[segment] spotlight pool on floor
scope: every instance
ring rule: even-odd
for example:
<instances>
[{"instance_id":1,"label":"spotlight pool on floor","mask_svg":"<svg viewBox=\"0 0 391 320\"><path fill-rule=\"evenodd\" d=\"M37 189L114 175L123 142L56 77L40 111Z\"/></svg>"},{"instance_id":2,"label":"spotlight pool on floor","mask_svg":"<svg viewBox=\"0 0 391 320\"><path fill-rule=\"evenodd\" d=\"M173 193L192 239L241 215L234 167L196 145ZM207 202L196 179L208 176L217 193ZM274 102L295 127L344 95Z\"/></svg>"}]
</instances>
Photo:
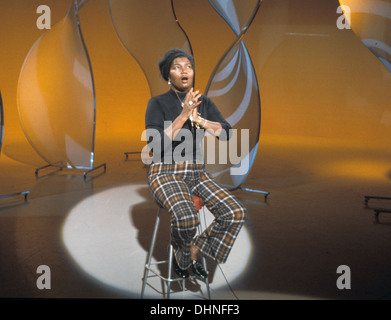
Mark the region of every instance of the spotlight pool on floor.
<instances>
[{"instance_id":1,"label":"spotlight pool on floor","mask_svg":"<svg viewBox=\"0 0 391 320\"><path fill-rule=\"evenodd\" d=\"M140 232L145 237L152 238L152 230L144 230L142 224L136 223L134 217L141 217L150 224L156 220L157 206L144 196L147 189L147 184L129 184L100 191L82 200L71 209L64 222L62 230L62 239L65 247L75 264L92 279L108 286L114 290L118 290L128 297L140 297L144 264L145 264L148 248L140 244ZM211 291L228 289L224 275L230 283L241 277L251 259L252 253L252 243L250 235L246 227L243 228L238 237L227 262L221 266L224 276L219 268L215 269L211 283ZM162 298L161 294L151 289L145 292L145 298ZM211 222L214 216L205 208L205 218L207 225ZM200 297L192 291L183 297L196 299ZM205 223L203 217L201 223Z\"/></svg>"}]
</instances>

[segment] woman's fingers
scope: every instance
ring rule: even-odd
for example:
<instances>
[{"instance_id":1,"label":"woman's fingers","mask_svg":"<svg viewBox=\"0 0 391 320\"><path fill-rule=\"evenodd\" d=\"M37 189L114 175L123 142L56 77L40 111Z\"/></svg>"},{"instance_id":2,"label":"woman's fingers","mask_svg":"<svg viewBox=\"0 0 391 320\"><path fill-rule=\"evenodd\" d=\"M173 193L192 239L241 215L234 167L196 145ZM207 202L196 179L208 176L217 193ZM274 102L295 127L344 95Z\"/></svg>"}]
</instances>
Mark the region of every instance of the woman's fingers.
<instances>
[{"instance_id":1,"label":"woman's fingers","mask_svg":"<svg viewBox=\"0 0 391 320\"><path fill-rule=\"evenodd\" d=\"M187 105L191 106L192 110L193 110L203 101L199 101L200 97L201 99L202 94L199 93L199 90L195 91L191 88L188 93L185 100Z\"/></svg>"}]
</instances>

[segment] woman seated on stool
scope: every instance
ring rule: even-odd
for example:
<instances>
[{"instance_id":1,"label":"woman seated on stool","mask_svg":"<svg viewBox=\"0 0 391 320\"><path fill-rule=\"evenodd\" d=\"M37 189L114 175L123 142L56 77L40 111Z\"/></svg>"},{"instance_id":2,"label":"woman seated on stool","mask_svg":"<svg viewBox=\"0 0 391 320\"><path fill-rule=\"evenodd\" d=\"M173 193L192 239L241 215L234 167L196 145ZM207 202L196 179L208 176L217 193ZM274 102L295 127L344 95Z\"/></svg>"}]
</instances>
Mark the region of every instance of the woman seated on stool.
<instances>
[{"instance_id":1,"label":"woman seated on stool","mask_svg":"<svg viewBox=\"0 0 391 320\"><path fill-rule=\"evenodd\" d=\"M148 145L152 151L153 158L148 175L148 181L149 187L156 201L170 213L171 221L171 237L174 250L173 266L177 276L185 278L189 277L189 267L196 276L205 279L207 274L202 265L198 260L198 253L200 252L214 259L219 263L225 263L246 217L246 209L233 195L219 185L205 170L202 157L201 140L206 130L218 138L228 140L232 132L230 124L224 119L214 103L207 97L193 90L194 74L194 58L182 49L170 49L159 62L161 76L168 82L169 88L168 92L151 98L148 103L145 118ZM193 195L200 197L215 219L200 235L195 236L199 223L197 215L197 210L193 202Z\"/></svg>"}]
</instances>

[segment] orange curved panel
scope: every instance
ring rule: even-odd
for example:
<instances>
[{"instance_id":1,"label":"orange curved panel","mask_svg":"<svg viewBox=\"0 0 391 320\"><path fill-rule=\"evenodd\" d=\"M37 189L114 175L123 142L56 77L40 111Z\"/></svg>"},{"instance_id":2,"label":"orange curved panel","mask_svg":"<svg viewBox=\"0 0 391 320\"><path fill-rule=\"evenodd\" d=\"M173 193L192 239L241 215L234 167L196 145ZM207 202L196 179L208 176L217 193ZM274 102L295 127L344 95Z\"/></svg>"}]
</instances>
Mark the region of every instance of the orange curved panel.
<instances>
[{"instance_id":1,"label":"orange curved panel","mask_svg":"<svg viewBox=\"0 0 391 320\"><path fill-rule=\"evenodd\" d=\"M345 12L345 16L352 30L361 40L370 51L391 71L391 0L384 0L380 1L376 0L339 0L340 3Z\"/></svg>"},{"instance_id":2,"label":"orange curved panel","mask_svg":"<svg viewBox=\"0 0 391 320\"><path fill-rule=\"evenodd\" d=\"M4 120L3 105L1 93L1 90L0 92L0 155L1 153L3 139L4 127Z\"/></svg>"},{"instance_id":3,"label":"orange curved panel","mask_svg":"<svg viewBox=\"0 0 391 320\"><path fill-rule=\"evenodd\" d=\"M78 5L76 0L71 3L66 16L51 29L46 32L36 41L26 57L19 76L17 98L18 110L23 129L30 143L40 156L51 165L71 168L88 169L93 168L95 124L96 111L94 83L91 66L80 28L78 14Z\"/></svg>"},{"instance_id":4,"label":"orange curved panel","mask_svg":"<svg viewBox=\"0 0 391 320\"><path fill-rule=\"evenodd\" d=\"M136 60L142 69L148 82L151 94L153 96L166 92L169 88L167 84L159 75L158 62L167 50L173 48L180 48L192 54L191 46L185 33L180 26L174 10L173 0L146 1L132 0L110 0L109 2L112 21L118 36L124 46L128 51Z\"/></svg>"}]
</instances>

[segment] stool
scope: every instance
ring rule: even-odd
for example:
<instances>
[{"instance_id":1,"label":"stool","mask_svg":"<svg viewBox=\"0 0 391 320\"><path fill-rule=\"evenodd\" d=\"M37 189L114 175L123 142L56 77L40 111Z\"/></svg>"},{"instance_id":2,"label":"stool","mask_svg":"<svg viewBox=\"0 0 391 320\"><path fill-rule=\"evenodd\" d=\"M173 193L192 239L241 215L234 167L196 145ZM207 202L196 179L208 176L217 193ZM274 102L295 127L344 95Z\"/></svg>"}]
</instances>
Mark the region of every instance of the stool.
<instances>
[{"instance_id":1,"label":"stool","mask_svg":"<svg viewBox=\"0 0 391 320\"><path fill-rule=\"evenodd\" d=\"M163 208L159 206L151 244L150 249L147 256L147 260L144 269L144 275L143 279L141 295L141 299L143 298L145 289L149 275L150 270L154 275L159 277L163 282L167 284L167 299L171 298L170 297L171 285L172 282L182 282L183 292L185 289L185 281L189 279L193 279L197 277L191 275L189 278L185 279L177 277L175 278L172 277L172 267L173 251L173 247L170 240L169 251L169 256L168 260L163 261L159 261L152 263L152 258L156 240L157 236L158 229L160 221L161 212ZM152 266L157 265L163 264L168 262L168 274L166 278L160 272L155 270ZM195 205L198 211L198 218L200 222L200 211L203 206L203 200L197 196L193 196L194 205ZM205 282L207 290L208 299L210 299L210 292L209 281L206 277ZM204 269L207 270L206 265L206 260L204 256L202 256L202 260ZM198 227L198 232L201 234L202 231L201 222Z\"/></svg>"}]
</instances>

